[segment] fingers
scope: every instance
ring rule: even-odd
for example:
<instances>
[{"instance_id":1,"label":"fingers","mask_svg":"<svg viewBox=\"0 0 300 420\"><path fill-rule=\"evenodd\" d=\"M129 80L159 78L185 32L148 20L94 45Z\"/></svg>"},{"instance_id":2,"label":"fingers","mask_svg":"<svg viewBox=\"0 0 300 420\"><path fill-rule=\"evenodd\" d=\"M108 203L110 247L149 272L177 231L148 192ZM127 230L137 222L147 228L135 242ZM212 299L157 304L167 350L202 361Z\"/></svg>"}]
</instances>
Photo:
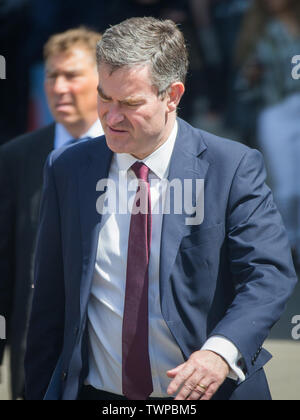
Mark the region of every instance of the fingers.
<instances>
[{"instance_id":1,"label":"fingers","mask_svg":"<svg viewBox=\"0 0 300 420\"><path fill-rule=\"evenodd\" d=\"M197 376L192 376L190 379L185 382L175 398L175 400L187 400L190 398L194 400L198 400L203 394L203 391L202 393L197 390L196 392L196 389L198 381Z\"/></svg>"},{"instance_id":2,"label":"fingers","mask_svg":"<svg viewBox=\"0 0 300 420\"><path fill-rule=\"evenodd\" d=\"M217 383L215 382L211 384L203 395L202 395L200 399L202 401L206 401L211 400L211 399L215 394L219 388L220 385Z\"/></svg>"},{"instance_id":3,"label":"fingers","mask_svg":"<svg viewBox=\"0 0 300 420\"><path fill-rule=\"evenodd\" d=\"M184 363L171 370L167 371L167 376L171 378L175 377L184 366L186 364Z\"/></svg>"},{"instance_id":4,"label":"fingers","mask_svg":"<svg viewBox=\"0 0 300 420\"><path fill-rule=\"evenodd\" d=\"M188 397L187 400L197 400L202 399L208 390L209 388L209 384L205 384L205 380L201 380L192 391Z\"/></svg>"},{"instance_id":5,"label":"fingers","mask_svg":"<svg viewBox=\"0 0 300 420\"><path fill-rule=\"evenodd\" d=\"M168 390L168 394L170 388L171 394L178 392L174 400L189 400L210 399L214 394L216 388L212 382L211 384L205 380L197 371L194 371L192 375L187 378L188 374L188 370L184 370L186 371L181 372L180 376L175 379L177 379Z\"/></svg>"},{"instance_id":6,"label":"fingers","mask_svg":"<svg viewBox=\"0 0 300 420\"><path fill-rule=\"evenodd\" d=\"M177 367L175 370L167 372L169 373L173 372L171 376L175 378L173 380L170 384L167 390L168 395L172 395L176 393L183 384L182 395L184 394L188 395L195 386L197 382L193 386L193 379L187 381L191 376L194 372L194 368L191 364L185 363L180 367L182 368Z\"/></svg>"},{"instance_id":7,"label":"fingers","mask_svg":"<svg viewBox=\"0 0 300 420\"><path fill-rule=\"evenodd\" d=\"M172 370L168 371L167 375L173 379L170 384L167 391L169 395L173 395L177 393L175 400L210 400L224 381L229 371L229 368L226 362L216 354L211 352L200 351L192 354L188 361Z\"/></svg>"}]
</instances>

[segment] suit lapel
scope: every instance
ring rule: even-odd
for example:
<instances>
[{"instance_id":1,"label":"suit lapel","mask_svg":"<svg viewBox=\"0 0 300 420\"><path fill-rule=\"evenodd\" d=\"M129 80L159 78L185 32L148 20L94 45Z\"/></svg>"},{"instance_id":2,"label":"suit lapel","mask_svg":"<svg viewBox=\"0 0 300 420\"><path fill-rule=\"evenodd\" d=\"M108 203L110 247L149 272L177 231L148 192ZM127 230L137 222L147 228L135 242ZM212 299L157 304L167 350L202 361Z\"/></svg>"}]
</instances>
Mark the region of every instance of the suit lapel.
<instances>
[{"instance_id":1,"label":"suit lapel","mask_svg":"<svg viewBox=\"0 0 300 420\"><path fill-rule=\"evenodd\" d=\"M179 129L171 161L168 180L170 182L175 179L180 180L182 186L185 180L192 180L193 184L192 202L194 207L197 201L195 184L196 180L202 179L205 180L209 164L205 159L202 159L200 155L206 150L206 146L202 140L196 139L191 127L179 119ZM168 299L167 292L168 288L167 286L172 271L182 238L190 233L191 227L185 223L188 216L183 210L182 214L175 214L172 210L172 194L171 196L171 210L170 214L165 214L163 218L161 241L160 278L160 284L161 306L165 320L171 320L172 315L169 311L168 305L163 302ZM182 206L184 210L183 201Z\"/></svg>"},{"instance_id":2,"label":"suit lapel","mask_svg":"<svg viewBox=\"0 0 300 420\"><path fill-rule=\"evenodd\" d=\"M83 315L87 304L91 285L96 256L101 219L101 215L96 211L96 203L100 193L96 191L96 185L100 179L108 178L109 170L113 154L108 148L104 139L97 140L95 147L91 148L90 153L85 163L80 169L78 173L78 180L80 203L80 213L83 255L83 266L81 286L81 314Z\"/></svg>"}]
</instances>

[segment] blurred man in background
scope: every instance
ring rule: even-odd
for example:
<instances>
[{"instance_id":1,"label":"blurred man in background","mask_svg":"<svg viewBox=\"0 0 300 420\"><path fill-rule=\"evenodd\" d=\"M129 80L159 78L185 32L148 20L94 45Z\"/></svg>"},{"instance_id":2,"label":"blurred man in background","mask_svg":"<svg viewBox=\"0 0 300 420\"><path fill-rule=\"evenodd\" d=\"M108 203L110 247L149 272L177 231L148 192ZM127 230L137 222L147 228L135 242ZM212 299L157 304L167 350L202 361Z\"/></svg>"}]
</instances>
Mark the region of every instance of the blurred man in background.
<instances>
[{"instance_id":1,"label":"blurred man in background","mask_svg":"<svg viewBox=\"0 0 300 420\"><path fill-rule=\"evenodd\" d=\"M44 51L46 70L45 89L50 110L55 120L53 124L10 141L0 148L0 314L6 318L11 358L11 384L12 398L16 399L23 396L24 384L23 362L26 343L25 339L32 292L34 251L38 221L38 215L43 177L43 167L47 156L52 150L80 140L100 136L103 132L97 114L97 94L96 89L98 81L95 52L97 42L101 39L101 34L84 28L78 28L52 36L45 46ZM2 340L0 344L0 360L2 360L6 342Z\"/></svg>"}]
</instances>

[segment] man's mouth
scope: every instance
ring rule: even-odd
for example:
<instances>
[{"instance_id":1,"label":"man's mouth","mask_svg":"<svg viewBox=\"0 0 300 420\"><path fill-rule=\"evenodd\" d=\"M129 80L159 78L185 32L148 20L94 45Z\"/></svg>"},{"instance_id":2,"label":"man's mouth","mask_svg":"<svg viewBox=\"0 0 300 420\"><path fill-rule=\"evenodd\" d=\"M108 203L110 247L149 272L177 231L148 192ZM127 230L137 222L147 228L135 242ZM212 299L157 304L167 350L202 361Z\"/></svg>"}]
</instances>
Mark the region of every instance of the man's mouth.
<instances>
[{"instance_id":1,"label":"man's mouth","mask_svg":"<svg viewBox=\"0 0 300 420\"><path fill-rule=\"evenodd\" d=\"M57 103L55 107L57 109L62 109L67 108L73 106L73 104L71 103Z\"/></svg>"},{"instance_id":2,"label":"man's mouth","mask_svg":"<svg viewBox=\"0 0 300 420\"><path fill-rule=\"evenodd\" d=\"M114 128L110 126L108 126L109 131L111 131L113 133L125 133L128 131L123 129L118 128Z\"/></svg>"}]
</instances>

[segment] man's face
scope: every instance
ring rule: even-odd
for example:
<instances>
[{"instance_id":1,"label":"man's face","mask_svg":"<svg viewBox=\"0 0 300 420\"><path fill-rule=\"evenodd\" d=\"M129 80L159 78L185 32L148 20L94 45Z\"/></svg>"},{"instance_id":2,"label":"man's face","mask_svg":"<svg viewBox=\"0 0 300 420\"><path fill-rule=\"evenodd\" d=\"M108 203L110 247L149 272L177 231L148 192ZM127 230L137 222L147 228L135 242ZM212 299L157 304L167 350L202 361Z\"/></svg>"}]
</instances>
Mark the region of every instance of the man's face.
<instances>
[{"instance_id":1,"label":"man's face","mask_svg":"<svg viewBox=\"0 0 300 420\"><path fill-rule=\"evenodd\" d=\"M99 69L98 102L98 113L105 133L108 146L114 153L129 153L140 159L142 159L150 154L166 141L172 128L172 125L168 103L168 95L163 99L158 96L157 90L151 82L150 74L148 66L137 66L130 68L126 67L118 69L112 73L110 67L106 64L100 64Z\"/></svg>"},{"instance_id":2,"label":"man's face","mask_svg":"<svg viewBox=\"0 0 300 420\"><path fill-rule=\"evenodd\" d=\"M47 96L49 106L55 120L63 125L72 133L77 131L79 135L83 134L97 119L97 95L96 91L98 81L96 65L89 51L84 47L79 45L74 47L72 51L56 55L50 56L46 62L46 70L45 89Z\"/></svg>"}]
</instances>

